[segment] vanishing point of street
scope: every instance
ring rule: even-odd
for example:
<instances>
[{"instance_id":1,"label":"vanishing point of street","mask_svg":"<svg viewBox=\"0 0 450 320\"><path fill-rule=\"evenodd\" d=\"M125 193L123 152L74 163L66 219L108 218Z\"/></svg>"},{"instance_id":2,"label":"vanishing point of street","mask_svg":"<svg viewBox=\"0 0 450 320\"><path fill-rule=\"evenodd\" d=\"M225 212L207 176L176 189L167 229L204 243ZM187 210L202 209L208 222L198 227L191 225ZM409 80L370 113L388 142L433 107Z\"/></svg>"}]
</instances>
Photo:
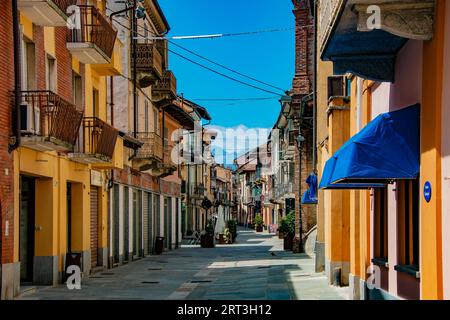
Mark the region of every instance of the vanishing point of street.
<instances>
[{"instance_id":1,"label":"vanishing point of street","mask_svg":"<svg viewBox=\"0 0 450 320\"><path fill-rule=\"evenodd\" d=\"M307 300L346 299L346 289L330 287L324 274L314 272L314 258L304 254L294 254L290 251L282 251L282 241L276 235L265 233L256 233L252 230L240 229L236 244L230 245L217 245L212 249L203 249L198 246L184 246L177 250L166 252L159 256L149 256L136 262L96 274L82 281L81 290L68 290L64 284L57 287L38 287L35 292L24 294L21 299L155 299L254 300Z\"/></svg>"}]
</instances>

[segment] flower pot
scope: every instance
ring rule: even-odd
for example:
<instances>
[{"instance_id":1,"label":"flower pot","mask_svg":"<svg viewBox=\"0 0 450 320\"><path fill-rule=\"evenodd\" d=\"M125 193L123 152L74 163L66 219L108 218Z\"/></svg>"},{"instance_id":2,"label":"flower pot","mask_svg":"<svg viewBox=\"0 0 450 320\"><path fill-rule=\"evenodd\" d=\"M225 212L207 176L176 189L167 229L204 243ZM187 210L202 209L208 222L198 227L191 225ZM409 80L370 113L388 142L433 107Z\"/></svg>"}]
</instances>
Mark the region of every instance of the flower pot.
<instances>
[{"instance_id":1,"label":"flower pot","mask_svg":"<svg viewBox=\"0 0 450 320\"><path fill-rule=\"evenodd\" d=\"M263 232L263 226L261 225L257 225L256 228L256 232Z\"/></svg>"},{"instance_id":2,"label":"flower pot","mask_svg":"<svg viewBox=\"0 0 450 320\"><path fill-rule=\"evenodd\" d=\"M213 235L205 234L206 235L201 235L200 239L200 243L202 248L214 248L214 237Z\"/></svg>"},{"instance_id":3,"label":"flower pot","mask_svg":"<svg viewBox=\"0 0 450 320\"><path fill-rule=\"evenodd\" d=\"M219 243L222 244L227 244L226 240L225 239L224 234L219 234Z\"/></svg>"},{"instance_id":4,"label":"flower pot","mask_svg":"<svg viewBox=\"0 0 450 320\"><path fill-rule=\"evenodd\" d=\"M283 244L284 250L288 251L293 249L293 237L289 235L286 235L284 238Z\"/></svg>"},{"instance_id":5,"label":"flower pot","mask_svg":"<svg viewBox=\"0 0 450 320\"><path fill-rule=\"evenodd\" d=\"M278 238L280 239L284 239L285 236L283 232L279 231L281 232L278 232Z\"/></svg>"}]
</instances>

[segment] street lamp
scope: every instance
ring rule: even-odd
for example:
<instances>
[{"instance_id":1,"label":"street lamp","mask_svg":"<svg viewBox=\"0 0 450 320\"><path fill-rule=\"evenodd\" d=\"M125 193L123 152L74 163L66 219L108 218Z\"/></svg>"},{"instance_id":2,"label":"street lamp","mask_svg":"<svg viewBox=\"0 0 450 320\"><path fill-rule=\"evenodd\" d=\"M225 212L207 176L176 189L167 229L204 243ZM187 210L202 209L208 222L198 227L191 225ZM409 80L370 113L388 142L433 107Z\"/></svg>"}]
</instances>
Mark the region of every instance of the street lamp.
<instances>
[{"instance_id":1,"label":"street lamp","mask_svg":"<svg viewBox=\"0 0 450 320\"><path fill-rule=\"evenodd\" d=\"M301 157L302 143L306 140L301 134L301 117L299 113L295 112L292 115L292 97L285 95L280 98L281 110L284 117L288 120L293 120L294 126L298 126L298 135L296 138L298 150L299 176L299 198L298 205L299 211L298 222L299 226L298 253L304 253L302 234L302 217L301 194L301 188L302 172Z\"/></svg>"},{"instance_id":2,"label":"street lamp","mask_svg":"<svg viewBox=\"0 0 450 320\"><path fill-rule=\"evenodd\" d=\"M281 110L282 114L287 118L288 118L291 112L292 106L291 107L292 101L292 97L288 96L289 95L285 95L280 98Z\"/></svg>"}]
</instances>

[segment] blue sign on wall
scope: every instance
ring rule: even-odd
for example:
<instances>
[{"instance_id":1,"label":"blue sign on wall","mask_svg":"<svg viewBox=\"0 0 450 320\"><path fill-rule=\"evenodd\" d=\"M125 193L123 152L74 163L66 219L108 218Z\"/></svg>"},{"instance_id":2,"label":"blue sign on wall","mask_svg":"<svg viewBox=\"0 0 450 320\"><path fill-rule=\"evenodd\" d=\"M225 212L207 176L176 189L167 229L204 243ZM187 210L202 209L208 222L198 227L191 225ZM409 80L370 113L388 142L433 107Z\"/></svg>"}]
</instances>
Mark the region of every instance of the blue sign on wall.
<instances>
[{"instance_id":1,"label":"blue sign on wall","mask_svg":"<svg viewBox=\"0 0 450 320\"><path fill-rule=\"evenodd\" d=\"M432 194L432 190L431 183L428 181L426 181L424 187L424 197L427 202L430 202L431 200Z\"/></svg>"}]
</instances>

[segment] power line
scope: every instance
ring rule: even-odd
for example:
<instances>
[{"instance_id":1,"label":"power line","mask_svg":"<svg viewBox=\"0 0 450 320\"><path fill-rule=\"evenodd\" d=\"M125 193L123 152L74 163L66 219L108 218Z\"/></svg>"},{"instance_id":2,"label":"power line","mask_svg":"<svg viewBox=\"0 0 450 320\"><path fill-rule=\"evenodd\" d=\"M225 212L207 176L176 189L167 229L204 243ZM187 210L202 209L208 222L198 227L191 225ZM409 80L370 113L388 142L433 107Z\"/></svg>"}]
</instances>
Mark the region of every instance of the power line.
<instances>
[{"instance_id":1,"label":"power line","mask_svg":"<svg viewBox=\"0 0 450 320\"><path fill-rule=\"evenodd\" d=\"M278 93L268 90L262 88L245 82L232 77L227 75L208 67L201 64L178 53L173 51L173 50L168 49L168 51L175 55L180 57L198 66L217 74L222 76L228 79L246 86L265 92L277 95L281 97L282 95Z\"/></svg>"},{"instance_id":2,"label":"power line","mask_svg":"<svg viewBox=\"0 0 450 320\"><path fill-rule=\"evenodd\" d=\"M279 96L274 96L276 97L272 97L252 98L202 98L190 99L188 100L197 101L220 101L218 102L225 101L251 101L270 100L279 99Z\"/></svg>"},{"instance_id":3,"label":"power line","mask_svg":"<svg viewBox=\"0 0 450 320\"><path fill-rule=\"evenodd\" d=\"M259 80L253 77L249 76L237 71L223 65L219 63L215 62L210 59L203 56L199 54L181 46L177 44L172 41L168 41L168 42L177 47L198 57L209 62L227 70L234 73L251 80L275 89L277 89L283 92L285 92L285 90L281 88Z\"/></svg>"},{"instance_id":4,"label":"power line","mask_svg":"<svg viewBox=\"0 0 450 320\"><path fill-rule=\"evenodd\" d=\"M201 64L178 53L173 51L173 50L168 49L168 51L176 55L177 56L205 69L222 76L228 79L246 86L262 91L268 93L274 94L278 96L282 96L281 94L268 90L262 88L245 82L227 75L208 67ZM113 19L113 20L124 28L138 35L143 36L136 32L132 31L131 29L115 19Z\"/></svg>"},{"instance_id":5,"label":"power line","mask_svg":"<svg viewBox=\"0 0 450 320\"><path fill-rule=\"evenodd\" d=\"M207 39L211 39L227 37L240 36L245 36L266 33L270 33L290 31L296 29L292 27L293 28L285 28L271 29L251 31L244 32L230 33L209 34L201 35L176 36L172 36L168 37L167 36L161 37L162 36L151 37L146 38L152 40L158 39L175 40L190 40ZM310 26L303 26L306 27L312 27Z\"/></svg>"}]
</instances>

